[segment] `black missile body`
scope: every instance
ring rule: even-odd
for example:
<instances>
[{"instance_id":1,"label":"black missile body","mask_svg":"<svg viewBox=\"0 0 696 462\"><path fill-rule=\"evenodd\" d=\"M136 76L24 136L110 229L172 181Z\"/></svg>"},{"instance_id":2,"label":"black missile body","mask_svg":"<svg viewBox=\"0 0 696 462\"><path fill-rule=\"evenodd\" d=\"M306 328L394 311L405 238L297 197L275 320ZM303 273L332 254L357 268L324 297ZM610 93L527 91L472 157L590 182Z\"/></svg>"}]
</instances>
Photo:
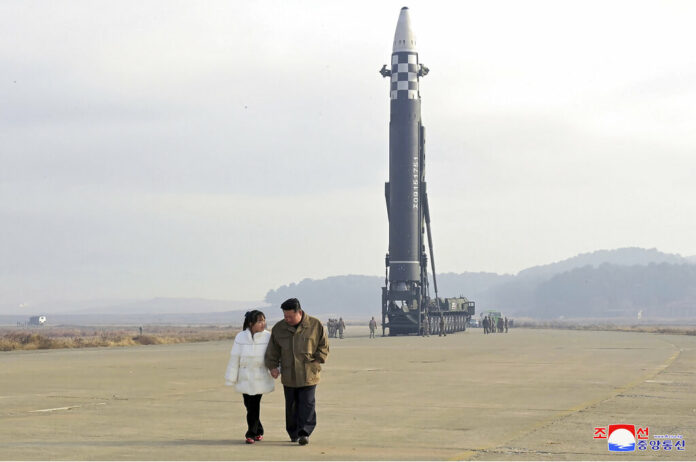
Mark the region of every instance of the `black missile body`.
<instances>
[{"instance_id":1,"label":"black missile body","mask_svg":"<svg viewBox=\"0 0 696 462\"><path fill-rule=\"evenodd\" d=\"M430 71L420 63L416 47L416 40L412 30L408 7L403 7L400 13L395 34L390 66L384 65L380 71L381 76L390 78L389 170L389 182L385 184L385 194L389 224L389 251L385 259L385 285L382 290L382 315L383 335L387 327L390 335L425 333L430 331L430 318L434 315L442 317L440 306L444 301L437 300L437 291L425 178L425 130L421 120L421 100L418 81ZM436 300L430 300L427 268L427 257L424 239L427 228ZM460 318L451 323L461 325L461 331L464 327ZM463 317L468 312L464 309Z\"/></svg>"}]
</instances>

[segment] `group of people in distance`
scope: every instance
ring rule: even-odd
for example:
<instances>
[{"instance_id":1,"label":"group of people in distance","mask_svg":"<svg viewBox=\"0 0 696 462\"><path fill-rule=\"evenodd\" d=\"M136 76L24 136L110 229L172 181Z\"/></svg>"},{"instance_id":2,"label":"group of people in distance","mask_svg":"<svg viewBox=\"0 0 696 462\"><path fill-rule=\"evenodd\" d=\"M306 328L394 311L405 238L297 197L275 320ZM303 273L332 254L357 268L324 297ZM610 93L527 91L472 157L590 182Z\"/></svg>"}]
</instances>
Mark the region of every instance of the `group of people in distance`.
<instances>
[{"instance_id":1,"label":"group of people in distance","mask_svg":"<svg viewBox=\"0 0 696 462\"><path fill-rule=\"evenodd\" d=\"M345 323L341 316L339 319L331 318L327 321L328 334L330 338L336 338L338 335L338 338L343 339L344 337L344 331L346 327Z\"/></svg>"},{"instance_id":2,"label":"group of people in distance","mask_svg":"<svg viewBox=\"0 0 696 462\"><path fill-rule=\"evenodd\" d=\"M248 429L245 435L247 445L263 440L264 429L260 419L260 405L263 394L274 391L276 379L280 376L284 390L285 402L286 430L291 440L305 446L316 425L315 396L316 387L320 380L321 364L325 363L329 353L329 347L325 328L318 319L308 315L302 310L299 300L291 298L281 304L284 319L276 323L270 332L266 328L266 317L260 310L253 310L246 313L242 330L235 338L225 376L226 385L235 387L236 391L242 393L247 413L246 417Z\"/></svg>"},{"instance_id":3,"label":"group of people in distance","mask_svg":"<svg viewBox=\"0 0 696 462\"><path fill-rule=\"evenodd\" d=\"M489 316L484 316L482 323L484 331L484 334L495 333L508 333L508 317L500 317L496 318Z\"/></svg>"}]
</instances>

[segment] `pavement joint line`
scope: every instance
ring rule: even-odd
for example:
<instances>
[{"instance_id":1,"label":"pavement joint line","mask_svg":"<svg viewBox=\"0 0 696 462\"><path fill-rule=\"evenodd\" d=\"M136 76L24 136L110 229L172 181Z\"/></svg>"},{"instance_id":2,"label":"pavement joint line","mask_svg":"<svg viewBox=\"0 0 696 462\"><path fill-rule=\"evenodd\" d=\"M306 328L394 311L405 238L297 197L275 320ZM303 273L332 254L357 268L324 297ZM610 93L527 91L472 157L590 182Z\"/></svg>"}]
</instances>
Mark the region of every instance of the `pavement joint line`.
<instances>
[{"instance_id":1,"label":"pavement joint line","mask_svg":"<svg viewBox=\"0 0 696 462\"><path fill-rule=\"evenodd\" d=\"M68 410L82 407L79 405L74 405L76 406L71 406L55 408L54 408L35 410L27 411L30 413L37 413L50 412L64 410Z\"/></svg>"},{"instance_id":2,"label":"pavement joint line","mask_svg":"<svg viewBox=\"0 0 696 462\"><path fill-rule=\"evenodd\" d=\"M40 413L57 411L66 410L70 410L84 407L81 405L73 405L75 406L70 406L54 408L26 411L29 413ZM97 406L102 405L106 405L106 403L96 403L93 405Z\"/></svg>"},{"instance_id":3,"label":"pavement joint line","mask_svg":"<svg viewBox=\"0 0 696 462\"><path fill-rule=\"evenodd\" d=\"M619 388L615 388L613 393L608 397L604 397L584 402L574 407L556 414L534 425L530 428L521 431L507 439L507 442L513 441L524 436L535 432L551 424L556 421L567 417L580 411L594 406L608 400L613 399L631 389L647 381L656 377L665 370L678 358L682 351L682 349L668 341L668 343L677 349L667 361L652 371L631 382ZM481 452L495 451L498 448L502 447L506 442L503 443L475 449L460 453L448 459L449 461L458 460L474 460L469 458Z\"/></svg>"}]
</instances>

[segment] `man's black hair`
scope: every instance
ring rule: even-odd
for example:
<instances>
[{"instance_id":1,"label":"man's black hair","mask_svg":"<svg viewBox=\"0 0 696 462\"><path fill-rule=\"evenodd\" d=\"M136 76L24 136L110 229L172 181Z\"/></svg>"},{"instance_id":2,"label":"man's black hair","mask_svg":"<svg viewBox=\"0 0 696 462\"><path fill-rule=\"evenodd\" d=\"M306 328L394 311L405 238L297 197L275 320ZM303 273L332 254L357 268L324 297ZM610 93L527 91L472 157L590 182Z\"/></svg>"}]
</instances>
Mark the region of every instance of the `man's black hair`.
<instances>
[{"instance_id":1,"label":"man's black hair","mask_svg":"<svg viewBox=\"0 0 696 462\"><path fill-rule=\"evenodd\" d=\"M284 301L281 305L281 309L285 311L293 310L293 311L297 312L302 309L299 300L296 298L291 298Z\"/></svg>"}]
</instances>

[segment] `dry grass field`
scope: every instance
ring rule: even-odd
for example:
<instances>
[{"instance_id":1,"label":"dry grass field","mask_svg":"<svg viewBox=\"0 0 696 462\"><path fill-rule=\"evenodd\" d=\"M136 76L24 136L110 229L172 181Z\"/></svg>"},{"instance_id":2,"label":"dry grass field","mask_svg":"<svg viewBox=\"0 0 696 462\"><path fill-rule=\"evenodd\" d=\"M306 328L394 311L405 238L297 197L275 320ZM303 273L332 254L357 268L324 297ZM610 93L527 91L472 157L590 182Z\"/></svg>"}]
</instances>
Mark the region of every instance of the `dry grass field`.
<instances>
[{"instance_id":1,"label":"dry grass field","mask_svg":"<svg viewBox=\"0 0 696 462\"><path fill-rule=\"evenodd\" d=\"M595 320L577 321L550 321L528 320L516 321L515 327L520 328L547 329L561 329L574 330L597 331L637 332L644 333L663 334L686 335L696 335L696 327L693 320L685 321L682 325L666 324L634 324L618 322L614 323L605 320L599 321Z\"/></svg>"},{"instance_id":2,"label":"dry grass field","mask_svg":"<svg viewBox=\"0 0 696 462\"><path fill-rule=\"evenodd\" d=\"M26 328L0 327L0 351L57 349L66 348L115 347L203 342L233 339L241 328L234 326L203 325L199 326L174 326L146 325L141 335L137 326L69 326ZM609 331L651 333L656 334L696 335L696 327L688 325L679 326L669 325L641 325L615 324L598 321L541 321L524 319L516 322L515 328L550 329L560 329L590 331ZM366 323L349 323L349 325L364 326Z\"/></svg>"},{"instance_id":3,"label":"dry grass field","mask_svg":"<svg viewBox=\"0 0 696 462\"><path fill-rule=\"evenodd\" d=\"M215 341L233 339L240 329L229 326L199 326L193 327L179 326L145 326L142 335L137 327L128 327L56 327L27 329L9 328L0 328L0 351L56 349L64 348L115 347Z\"/></svg>"}]
</instances>

